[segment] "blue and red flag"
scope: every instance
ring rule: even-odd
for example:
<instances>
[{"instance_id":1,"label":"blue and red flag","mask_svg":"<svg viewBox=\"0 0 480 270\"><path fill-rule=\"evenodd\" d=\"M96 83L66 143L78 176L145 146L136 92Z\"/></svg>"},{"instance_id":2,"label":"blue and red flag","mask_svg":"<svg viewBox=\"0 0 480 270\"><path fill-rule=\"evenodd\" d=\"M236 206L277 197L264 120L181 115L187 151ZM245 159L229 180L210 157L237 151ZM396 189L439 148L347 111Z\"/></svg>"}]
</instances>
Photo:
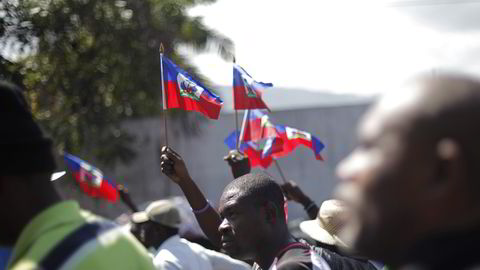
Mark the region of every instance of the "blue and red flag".
<instances>
[{"instance_id":1,"label":"blue and red flag","mask_svg":"<svg viewBox=\"0 0 480 270\"><path fill-rule=\"evenodd\" d=\"M97 197L105 199L111 202L116 202L118 198L118 192L116 187L116 183L105 178L103 174L100 170L79 158L68 153L64 153L64 157L68 168L71 172L74 178L84 192L88 195L92 197Z\"/></svg>"},{"instance_id":2,"label":"blue and red flag","mask_svg":"<svg viewBox=\"0 0 480 270\"><path fill-rule=\"evenodd\" d=\"M257 109L253 110L248 110L246 113L246 119L242 141L257 141L273 137L279 137L276 129L274 125L270 123L267 113L269 112L266 110L260 110Z\"/></svg>"},{"instance_id":3,"label":"blue and red flag","mask_svg":"<svg viewBox=\"0 0 480 270\"><path fill-rule=\"evenodd\" d=\"M278 137L272 137L265 140L263 142L262 153L261 157L264 158L265 158L272 155L272 154L282 152L283 150L283 139ZM260 145L262 145L261 142Z\"/></svg>"},{"instance_id":4,"label":"blue and red flag","mask_svg":"<svg viewBox=\"0 0 480 270\"><path fill-rule=\"evenodd\" d=\"M176 65L169 59L163 55L163 69L164 83L167 100L167 108L178 108L189 111L197 111L212 119L218 119L223 102L220 98L209 90L202 84L194 79L187 73Z\"/></svg>"},{"instance_id":5,"label":"blue and red flag","mask_svg":"<svg viewBox=\"0 0 480 270\"><path fill-rule=\"evenodd\" d=\"M233 64L233 81L234 103L234 109L238 110L247 109L268 109L267 105L263 101L261 97L263 89L273 87L273 83L268 83L258 82L253 79L243 68L236 64Z\"/></svg>"},{"instance_id":6,"label":"blue and red flag","mask_svg":"<svg viewBox=\"0 0 480 270\"><path fill-rule=\"evenodd\" d=\"M260 166L266 169L270 166L273 161L272 154L276 152L281 151L281 143L279 143L281 139L277 138L271 138L259 143L251 141L243 142L240 146L239 150L245 154L249 158L250 166L255 167ZM240 132L233 131L224 141L224 142L230 150L236 149L237 138Z\"/></svg>"},{"instance_id":7,"label":"blue and red flag","mask_svg":"<svg viewBox=\"0 0 480 270\"><path fill-rule=\"evenodd\" d=\"M280 138L282 139L283 145L282 150L272 154L273 157L276 158L283 157L289 154L299 145L303 145L313 150L314 153L317 160L324 160L320 152L326 147L319 139L307 132L299 130L291 127L280 125L275 126Z\"/></svg>"}]
</instances>

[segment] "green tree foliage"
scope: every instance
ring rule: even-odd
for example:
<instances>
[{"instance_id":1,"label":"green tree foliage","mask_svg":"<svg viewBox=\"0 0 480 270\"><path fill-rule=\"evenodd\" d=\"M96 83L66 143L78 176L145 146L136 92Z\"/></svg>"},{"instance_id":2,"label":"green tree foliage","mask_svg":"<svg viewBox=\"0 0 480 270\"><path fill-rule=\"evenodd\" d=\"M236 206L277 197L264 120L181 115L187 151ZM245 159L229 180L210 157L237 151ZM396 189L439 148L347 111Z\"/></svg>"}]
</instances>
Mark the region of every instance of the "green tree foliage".
<instances>
[{"instance_id":1,"label":"green tree foliage","mask_svg":"<svg viewBox=\"0 0 480 270\"><path fill-rule=\"evenodd\" d=\"M161 90L158 49L161 41L164 45L168 56L188 71L203 79L194 68L177 52L180 44L198 50L216 50L224 59L230 59L233 48L232 42L227 38L207 28L200 17L189 17L186 11L195 5L211 3L215 0L71 0L8 0L0 3L0 50L3 55L0 59L0 70L4 77L21 82L26 89L34 113L56 140L59 149L82 154L99 159L106 165L114 165L116 161L128 162L135 154L129 146L134 138L121 129L121 122L126 119L158 115L161 111ZM192 120L186 113L176 112L176 117L188 131Z\"/></svg>"}]
</instances>

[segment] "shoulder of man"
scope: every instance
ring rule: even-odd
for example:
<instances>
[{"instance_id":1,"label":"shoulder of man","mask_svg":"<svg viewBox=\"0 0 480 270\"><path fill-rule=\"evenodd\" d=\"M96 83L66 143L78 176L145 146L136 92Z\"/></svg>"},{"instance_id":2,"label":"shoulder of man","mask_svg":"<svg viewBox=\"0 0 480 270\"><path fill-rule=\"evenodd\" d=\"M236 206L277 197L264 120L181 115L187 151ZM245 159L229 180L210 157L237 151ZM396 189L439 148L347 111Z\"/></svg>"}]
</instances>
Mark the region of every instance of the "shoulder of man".
<instances>
[{"instance_id":1,"label":"shoulder of man","mask_svg":"<svg viewBox=\"0 0 480 270\"><path fill-rule=\"evenodd\" d=\"M152 258L148 254L148 252L138 240L130 233L120 227L110 220L95 215L87 211L82 210L81 215L85 218L86 224L99 224L103 229L98 234L87 241L80 244L77 248L65 262L64 266L68 269L154 269Z\"/></svg>"},{"instance_id":2,"label":"shoulder of man","mask_svg":"<svg viewBox=\"0 0 480 270\"><path fill-rule=\"evenodd\" d=\"M309 247L310 246L305 245L304 247L298 247L287 250L278 260L276 266L276 270L330 270L329 266L319 253Z\"/></svg>"},{"instance_id":3,"label":"shoulder of man","mask_svg":"<svg viewBox=\"0 0 480 270\"><path fill-rule=\"evenodd\" d=\"M376 270L377 268L372 264L366 260L364 260L352 257L342 255L324 248L314 247L314 250L329 264L331 268L336 269L341 269L364 270Z\"/></svg>"},{"instance_id":4,"label":"shoulder of man","mask_svg":"<svg viewBox=\"0 0 480 270\"><path fill-rule=\"evenodd\" d=\"M170 270L171 269L179 270L184 268L180 261L177 257L173 256L169 256L169 252L163 252L158 254L153 260L154 266L158 269Z\"/></svg>"}]
</instances>

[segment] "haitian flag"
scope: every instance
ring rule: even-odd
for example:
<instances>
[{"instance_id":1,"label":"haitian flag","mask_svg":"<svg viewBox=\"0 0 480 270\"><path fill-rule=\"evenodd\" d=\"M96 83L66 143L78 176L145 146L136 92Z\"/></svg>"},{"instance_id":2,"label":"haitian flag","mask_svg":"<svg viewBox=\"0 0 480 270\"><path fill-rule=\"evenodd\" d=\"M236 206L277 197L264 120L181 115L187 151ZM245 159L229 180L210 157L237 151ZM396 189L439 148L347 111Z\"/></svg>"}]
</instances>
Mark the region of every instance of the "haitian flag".
<instances>
[{"instance_id":1,"label":"haitian flag","mask_svg":"<svg viewBox=\"0 0 480 270\"><path fill-rule=\"evenodd\" d=\"M167 108L180 108L189 111L197 111L212 119L218 119L223 102L219 97L211 92L204 86L200 83L192 78L189 74L182 70L169 59L164 56L162 57L163 67L164 84L167 100Z\"/></svg>"},{"instance_id":2,"label":"haitian flag","mask_svg":"<svg viewBox=\"0 0 480 270\"><path fill-rule=\"evenodd\" d=\"M272 156L271 158L272 153L278 152L282 150L281 145L282 147L281 139L277 138L272 138L264 142L259 144L251 141L243 142L240 146L240 151L244 153L249 158L250 166L255 167L260 166L266 169L270 166L273 161ZM236 149L236 142L239 132L233 131L224 141L224 142L230 150Z\"/></svg>"},{"instance_id":3,"label":"haitian flag","mask_svg":"<svg viewBox=\"0 0 480 270\"><path fill-rule=\"evenodd\" d=\"M249 109L268 109L267 105L263 101L261 98L262 90L269 87L273 87L273 83L268 83L258 82L253 79L243 68L236 64L233 64L233 81L234 103L234 110Z\"/></svg>"},{"instance_id":4,"label":"haitian flag","mask_svg":"<svg viewBox=\"0 0 480 270\"><path fill-rule=\"evenodd\" d=\"M278 133L275 126L270 122L267 114L267 110L260 110L256 109L254 110L250 110L246 111L246 118L243 137L242 140L245 141L260 141L258 140L274 137L279 137Z\"/></svg>"},{"instance_id":5,"label":"haitian flag","mask_svg":"<svg viewBox=\"0 0 480 270\"><path fill-rule=\"evenodd\" d=\"M111 182L104 177L102 172L98 169L77 157L69 154L65 152L64 156L67 166L72 173L73 177L79 185L84 192L88 195L92 197L99 197L107 200L111 202L116 202L118 198L118 192L116 188L116 184L113 182Z\"/></svg>"},{"instance_id":6,"label":"haitian flag","mask_svg":"<svg viewBox=\"0 0 480 270\"><path fill-rule=\"evenodd\" d=\"M274 158L284 157L293 151L298 145L303 145L313 150L314 153L317 160L324 160L320 153L325 147L325 146L319 139L307 132L286 126L276 125L276 128L279 135L283 140L283 150L272 154Z\"/></svg>"},{"instance_id":7,"label":"haitian flag","mask_svg":"<svg viewBox=\"0 0 480 270\"><path fill-rule=\"evenodd\" d=\"M264 158L270 156L275 153L282 152L283 150L283 139L282 139L278 137L271 137L273 138L269 138L265 141L264 141L262 154L261 157Z\"/></svg>"}]
</instances>

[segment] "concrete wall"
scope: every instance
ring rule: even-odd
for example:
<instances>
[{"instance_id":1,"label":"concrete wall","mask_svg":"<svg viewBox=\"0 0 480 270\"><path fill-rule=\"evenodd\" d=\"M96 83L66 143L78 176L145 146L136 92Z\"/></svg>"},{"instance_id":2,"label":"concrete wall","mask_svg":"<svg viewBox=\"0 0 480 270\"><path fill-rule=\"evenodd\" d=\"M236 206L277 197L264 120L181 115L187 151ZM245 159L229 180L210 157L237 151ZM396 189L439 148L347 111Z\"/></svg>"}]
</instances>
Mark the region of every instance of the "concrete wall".
<instances>
[{"instance_id":1,"label":"concrete wall","mask_svg":"<svg viewBox=\"0 0 480 270\"><path fill-rule=\"evenodd\" d=\"M300 147L287 158L280 159L279 163L288 179L295 180L307 194L318 203L329 198L336 181L334 175L336 165L354 147L355 139L355 133L358 120L367 107L366 104L345 106L290 110L272 112L270 116L274 123L287 125L310 132L322 140L326 146L323 155L327 160L323 162L315 160L313 153L310 149ZM217 205L219 197L227 183L233 179L228 166L222 158L229 151L223 143L224 138L234 129L234 114L222 114L218 121L208 121L204 124L200 135L193 137L182 134L181 129L175 121L170 121L169 138L169 145L183 156L189 169L191 175L212 203ZM169 196L182 194L179 188L161 173L159 165L159 152L164 143L164 132L162 119L152 119L133 120L124 125L137 139L134 147L138 154L136 160L128 166L119 167L113 172L104 171L118 182L127 184L135 202L139 204L146 201L158 199ZM84 207L93 208L95 212L112 217L116 216L127 209L119 204L107 208L92 204L91 199L86 199L81 201ZM290 203L289 214L292 219L306 216L302 208L294 203ZM276 168L273 164L267 171L282 182ZM240 122L243 112L239 117Z\"/></svg>"}]
</instances>

